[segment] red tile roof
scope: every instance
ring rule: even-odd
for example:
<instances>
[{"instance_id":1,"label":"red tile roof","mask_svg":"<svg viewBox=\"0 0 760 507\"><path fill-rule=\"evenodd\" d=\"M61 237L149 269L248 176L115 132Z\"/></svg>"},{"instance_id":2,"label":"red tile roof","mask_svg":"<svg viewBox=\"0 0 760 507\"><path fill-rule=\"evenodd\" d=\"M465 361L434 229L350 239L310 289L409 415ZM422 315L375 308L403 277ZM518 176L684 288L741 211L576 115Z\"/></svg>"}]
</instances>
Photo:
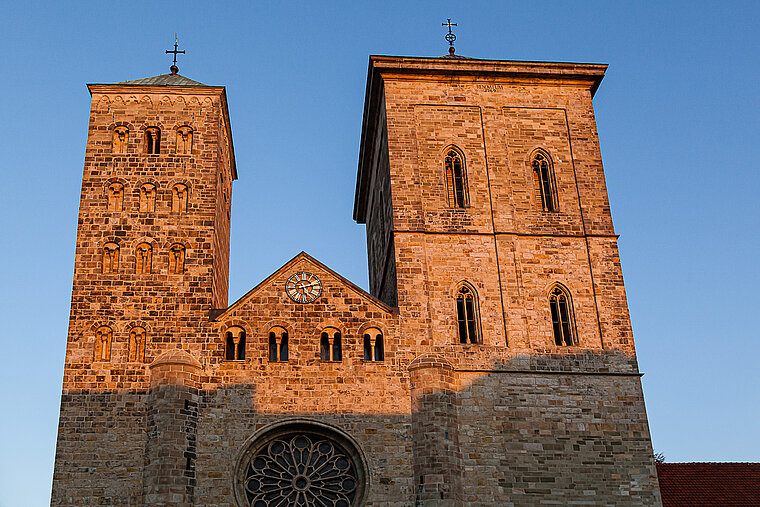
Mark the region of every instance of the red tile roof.
<instances>
[{"instance_id":1,"label":"red tile roof","mask_svg":"<svg viewBox=\"0 0 760 507\"><path fill-rule=\"evenodd\" d=\"M685 506L760 506L760 463L711 463L660 463L656 465L664 507Z\"/></svg>"}]
</instances>

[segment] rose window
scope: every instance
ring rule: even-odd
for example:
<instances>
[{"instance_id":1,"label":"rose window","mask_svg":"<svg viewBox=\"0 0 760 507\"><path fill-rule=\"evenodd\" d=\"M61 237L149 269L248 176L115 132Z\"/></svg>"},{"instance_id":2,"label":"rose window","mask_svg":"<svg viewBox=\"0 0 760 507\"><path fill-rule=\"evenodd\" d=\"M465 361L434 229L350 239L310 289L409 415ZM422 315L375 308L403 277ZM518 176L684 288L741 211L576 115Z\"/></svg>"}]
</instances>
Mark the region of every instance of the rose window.
<instances>
[{"instance_id":1,"label":"rose window","mask_svg":"<svg viewBox=\"0 0 760 507\"><path fill-rule=\"evenodd\" d=\"M315 506L348 507L358 504L363 492L363 469L357 461L348 441L342 444L318 427L314 431L299 431L283 433L260 442L247 452L240 463L239 480L238 498L250 507L291 506Z\"/></svg>"}]
</instances>

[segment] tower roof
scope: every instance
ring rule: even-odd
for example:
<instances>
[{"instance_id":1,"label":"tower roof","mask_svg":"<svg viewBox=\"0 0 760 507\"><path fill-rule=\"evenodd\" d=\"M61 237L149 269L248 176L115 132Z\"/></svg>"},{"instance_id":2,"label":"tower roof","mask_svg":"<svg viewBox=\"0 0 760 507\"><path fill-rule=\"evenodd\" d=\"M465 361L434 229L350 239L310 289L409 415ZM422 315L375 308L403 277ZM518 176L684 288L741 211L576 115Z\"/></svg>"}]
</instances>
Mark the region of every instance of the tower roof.
<instances>
[{"instance_id":1,"label":"tower roof","mask_svg":"<svg viewBox=\"0 0 760 507\"><path fill-rule=\"evenodd\" d=\"M113 84L133 85L156 86L209 86L180 75L171 73L138 79L125 81L115 83Z\"/></svg>"}]
</instances>

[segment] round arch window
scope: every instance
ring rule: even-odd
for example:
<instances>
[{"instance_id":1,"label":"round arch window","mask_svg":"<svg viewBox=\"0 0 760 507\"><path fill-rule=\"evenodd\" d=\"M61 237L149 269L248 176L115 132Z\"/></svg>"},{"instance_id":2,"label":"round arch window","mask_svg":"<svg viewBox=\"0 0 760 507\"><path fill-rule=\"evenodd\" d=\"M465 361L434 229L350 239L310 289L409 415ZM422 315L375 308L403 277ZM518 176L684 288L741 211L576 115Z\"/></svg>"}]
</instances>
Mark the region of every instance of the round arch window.
<instances>
[{"instance_id":1,"label":"round arch window","mask_svg":"<svg viewBox=\"0 0 760 507\"><path fill-rule=\"evenodd\" d=\"M235 493L238 505L255 507L324 505L338 507L347 507L361 505L366 489L366 468L362 455L351 438L319 423L291 423L277 426L255 437L240 457L235 476Z\"/></svg>"}]
</instances>

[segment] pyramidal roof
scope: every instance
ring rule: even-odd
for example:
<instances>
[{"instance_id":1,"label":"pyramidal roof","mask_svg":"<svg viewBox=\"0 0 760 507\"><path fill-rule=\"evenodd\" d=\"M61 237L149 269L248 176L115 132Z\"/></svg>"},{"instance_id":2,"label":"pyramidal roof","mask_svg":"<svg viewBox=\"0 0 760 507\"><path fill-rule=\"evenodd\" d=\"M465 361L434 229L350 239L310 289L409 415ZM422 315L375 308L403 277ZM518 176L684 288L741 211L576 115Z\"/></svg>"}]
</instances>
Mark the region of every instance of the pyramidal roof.
<instances>
[{"instance_id":1,"label":"pyramidal roof","mask_svg":"<svg viewBox=\"0 0 760 507\"><path fill-rule=\"evenodd\" d=\"M138 79L125 81L115 83L113 84L131 85L154 86L209 86L177 74L171 73L169 74L165 74Z\"/></svg>"}]
</instances>

